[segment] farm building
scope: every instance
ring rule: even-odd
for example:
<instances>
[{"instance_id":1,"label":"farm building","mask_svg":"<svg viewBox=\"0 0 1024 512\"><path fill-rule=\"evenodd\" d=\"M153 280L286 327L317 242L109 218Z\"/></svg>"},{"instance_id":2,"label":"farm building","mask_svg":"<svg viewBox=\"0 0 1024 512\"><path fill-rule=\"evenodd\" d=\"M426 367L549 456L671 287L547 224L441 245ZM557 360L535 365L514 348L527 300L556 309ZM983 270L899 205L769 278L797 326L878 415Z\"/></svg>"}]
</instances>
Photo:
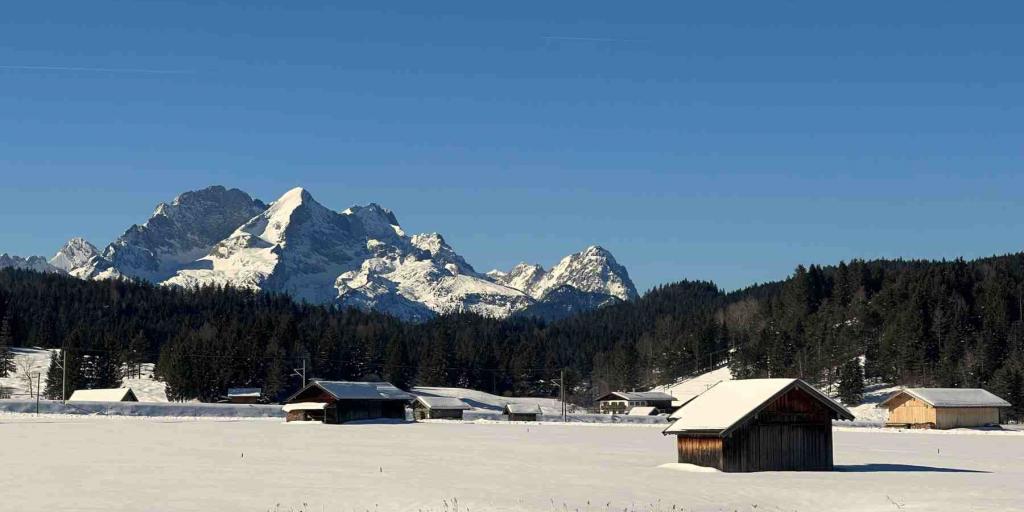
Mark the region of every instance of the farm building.
<instances>
[{"instance_id":1,"label":"farm building","mask_svg":"<svg viewBox=\"0 0 1024 512\"><path fill-rule=\"evenodd\" d=\"M228 403L241 404L251 404L260 403L262 399L262 388L229 388L226 397Z\"/></svg>"},{"instance_id":2,"label":"farm building","mask_svg":"<svg viewBox=\"0 0 1024 512\"><path fill-rule=\"evenodd\" d=\"M661 412L671 412L673 409L672 404L675 399L672 395L661 392L611 392L597 399L599 412L603 414L625 414L635 407L654 407Z\"/></svg>"},{"instance_id":3,"label":"farm building","mask_svg":"<svg viewBox=\"0 0 1024 512\"><path fill-rule=\"evenodd\" d=\"M509 403L504 406L502 415L507 416L508 421L537 421L542 412L539 405L533 404Z\"/></svg>"},{"instance_id":4,"label":"farm building","mask_svg":"<svg viewBox=\"0 0 1024 512\"><path fill-rule=\"evenodd\" d=\"M139 402L131 388L115 388L113 389L85 389L75 390L67 401L70 402Z\"/></svg>"},{"instance_id":5,"label":"farm building","mask_svg":"<svg viewBox=\"0 0 1024 512\"><path fill-rule=\"evenodd\" d=\"M852 420L854 416L843 407L800 379L750 379L724 381L712 387L672 414L673 422L663 433L677 435L678 462L716 468L726 472L831 470L833 466L831 421L835 419Z\"/></svg>"},{"instance_id":6,"label":"farm building","mask_svg":"<svg viewBox=\"0 0 1024 512\"><path fill-rule=\"evenodd\" d=\"M287 399L283 409L287 414L286 421L318 421L335 424L358 420L379 419L406 419L405 407L415 397L386 382L359 382L314 380Z\"/></svg>"},{"instance_id":7,"label":"farm building","mask_svg":"<svg viewBox=\"0 0 1024 512\"><path fill-rule=\"evenodd\" d=\"M464 410L470 410L470 406L458 398L452 397L417 396L415 402L413 402L413 410L414 418L418 420L423 419L462 419Z\"/></svg>"},{"instance_id":8,"label":"farm building","mask_svg":"<svg viewBox=\"0 0 1024 512\"><path fill-rule=\"evenodd\" d=\"M945 429L964 427L975 427L1000 424L1000 408L1011 407L1008 402L983 389L937 388L907 388L894 393L878 405L890 411L886 426L919 427Z\"/></svg>"}]
</instances>

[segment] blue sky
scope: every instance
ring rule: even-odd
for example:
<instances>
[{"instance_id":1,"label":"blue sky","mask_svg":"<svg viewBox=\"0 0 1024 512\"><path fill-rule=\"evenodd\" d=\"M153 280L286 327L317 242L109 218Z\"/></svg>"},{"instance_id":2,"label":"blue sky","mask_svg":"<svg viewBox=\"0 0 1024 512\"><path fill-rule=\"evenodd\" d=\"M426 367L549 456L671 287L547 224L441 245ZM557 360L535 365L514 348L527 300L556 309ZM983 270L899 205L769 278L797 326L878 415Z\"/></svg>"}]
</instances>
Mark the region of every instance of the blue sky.
<instances>
[{"instance_id":1,"label":"blue sky","mask_svg":"<svg viewBox=\"0 0 1024 512\"><path fill-rule=\"evenodd\" d=\"M12 3L0 19L0 252L51 255L65 239L82 234L100 247L181 191L217 184L240 188L269 201L295 185L305 186L321 203L337 209L373 201L393 209L408 232L438 231L480 271L527 261L548 265L594 242L608 248L626 265L640 289L685 278L713 280L728 289L784 277L799 263L832 263L856 257L973 257L1024 250L1024 137L1023 7L1018 3L858 2L746 2L625 4L621 2L388 2L386 7L335 2L167 2L93 1Z\"/></svg>"}]
</instances>

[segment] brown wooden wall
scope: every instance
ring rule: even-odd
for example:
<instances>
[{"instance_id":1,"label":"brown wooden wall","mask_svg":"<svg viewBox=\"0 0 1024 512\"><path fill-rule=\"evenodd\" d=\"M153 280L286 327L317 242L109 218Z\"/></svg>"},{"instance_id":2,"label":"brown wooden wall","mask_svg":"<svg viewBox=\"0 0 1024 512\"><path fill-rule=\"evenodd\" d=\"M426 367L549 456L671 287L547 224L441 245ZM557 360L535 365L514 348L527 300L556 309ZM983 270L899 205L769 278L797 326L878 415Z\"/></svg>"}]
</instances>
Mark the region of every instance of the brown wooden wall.
<instances>
[{"instance_id":1,"label":"brown wooden wall","mask_svg":"<svg viewBox=\"0 0 1024 512\"><path fill-rule=\"evenodd\" d=\"M891 400L887 405L889 411L888 424L937 424L936 409L924 402L906 394L903 394Z\"/></svg>"},{"instance_id":2,"label":"brown wooden wall","mask_svg":"<svg viewBox=\"0 0 1024 512\"><path fill-rule=\"evenodd\" d=\"M998 424L1000 419L998 408L979 407L965 408L964 407L956 408L936 408L936 428L943 429L969 427L977 427Z\"/></svg>"},{"instance_id":3,"label":"brown wooden wall","mask_svg":"<svg viewBox=\"0 0 1024 512\"><path fill-rule=\"evenodd\" d=\"M716 468L724 471L722 455L723 440L719 437L710 437L688 436L680 435L677 440L678 450L678 462Z\"/></svg>"},{"instance_id":4,"label":"brown wooden wall","mask_svg":"<svg viewBox=\"0 0 1024 512\"><path fill-rule=\"evenodd\" d=\"M339 400L337 404L337 411L335 419L328 417L327 422L342 423L352 421L374 419L405 419L405 402L393 400L388 401L376 400Z\"/></svg>"}]
</instances>

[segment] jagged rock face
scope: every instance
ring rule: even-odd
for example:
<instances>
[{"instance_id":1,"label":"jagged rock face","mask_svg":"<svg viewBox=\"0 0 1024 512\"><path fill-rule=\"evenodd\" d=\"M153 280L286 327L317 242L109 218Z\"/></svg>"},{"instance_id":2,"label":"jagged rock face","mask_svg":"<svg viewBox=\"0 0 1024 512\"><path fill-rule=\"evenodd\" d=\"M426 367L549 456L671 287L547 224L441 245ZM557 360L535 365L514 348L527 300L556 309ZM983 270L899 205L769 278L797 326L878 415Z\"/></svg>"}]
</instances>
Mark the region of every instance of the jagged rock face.
<instances>
[{"instance_id":1,"label":"jagged rock face","mask_svg":"<svg viewBox=\"0 0 1024 512\"><path fill-rule=\"evenodd\" d=\"M538 306L538 316L553 318L565 311L578 311L637 296L626 272L607 251L596 246L564 259L549 272L538 265L521 264L509 272L479 273L437 233L405 235L394 213L376 204L354 206L338 213L320 204L301 187L290 190L268 206L240 191L216 186L178 196L172 203L159 205L151 218L143 226L133 226L100 254L93 245L82 239L71 239L46 266L84 279L100 279L118 277L147 280L178 286L228 285L256 290L287 293L300 300L381 311L409 320L423 320L442 313L469 312L503 318Z\"/></svg>"},{"instance_id":2,"label":"jagged rock face","mask_svg":"<svg viewBox=\"0 0 1024 512\"><path fill-rule=\"evenodd\" d=\"M202 190L183 193L170 203L160 203L146 224L133 226L104 250L103 257L120 275L157 282L174 275L178 269L205 255L213 245L224 239L243 223L265 210L267 206L238 189L226 189L221 186L213 186Z\"/></svg>"},{"instance_id":3,"label":"jagged rock face","mask_svg":"<svg viewBox=\"0 0 1024 512\"><path fill-rule=\"evenodd\" d=\"M49 264L46 259L40 256L31 256L27 258L5 254L0 254L0 269L5 268L12 268L24 270L31 270L39 272L56 273L60 273L64 271Z\"/></svg>"},{"instance_id":4,"label":"jagged rock face","mask_svg":"<svg viewBox=\"0 0 1024 512\"><path fill-rule=\"evenodd\" d=\"M625 268L618 264L610 252L599 246L591 246L583 251L567 256L548 272L540 266L521 263L508 272L493 271L488 274L496 282L521 290L538 300L543 299L550 291L563 286L570 286L582 292L599 294L612 296L622 300L632 300L639 296Z\"/></svg>"},{"instance_id":5,"label":"jagged rock face","mask_svg":"<svg viewBox=\"0 0 1024 512\"><path fill-rule=\"evenodd\" d=\"M517 316L534 317L550 321L559 320L583 312L622 302L620 298L607 294L581 291L569 285L563 285L549 291L542 300L516 313Z\"/></svg>"}]
</instances>

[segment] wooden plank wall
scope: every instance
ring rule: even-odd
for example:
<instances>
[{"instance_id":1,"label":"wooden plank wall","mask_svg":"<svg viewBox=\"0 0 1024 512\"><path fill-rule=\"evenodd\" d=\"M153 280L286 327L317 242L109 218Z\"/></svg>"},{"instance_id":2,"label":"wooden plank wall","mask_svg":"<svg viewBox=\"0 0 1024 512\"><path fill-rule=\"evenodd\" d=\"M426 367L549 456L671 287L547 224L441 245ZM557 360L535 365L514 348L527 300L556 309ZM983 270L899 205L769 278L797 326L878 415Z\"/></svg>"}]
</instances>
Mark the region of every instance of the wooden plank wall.
<instances>
[{"instance_id":1,"label":"wooden plank wall","mask_svg":"<svg viewBox=\"0 0 1024 512\"><path fill-rule=\"evenodd\" d=\"M895 424L914 424L937 423L936 409L924 402L904 394L894 399L888 404L889 412L889 417L886 423Z\"/></svg>"},{"instance_id":2,"label":"wooden plank wall","mask_svg":"<svg viewBox=\"0 0 1024 512\"><path fill-rule=\"evenodd\" d=\"M677 440L678 452L678 462L698 465L708 467L713 467L722 470L723 466L722 452L723 440L718 437L709 437L687 436L680 435Z\"/></svg>"},{"instance_id":3,"label":"wooden plank wall","mask_svg":"<svg viewBox=\"0 0 1024 512\"><path fill-rule=\"evenodd\" d=\"M935 423L937 428L944 429L966 427L976 427L999 423L999 410L995 408L974 407L976 408L944 408L934 409L936 419Z\"/></svg>"}]
</instances>

